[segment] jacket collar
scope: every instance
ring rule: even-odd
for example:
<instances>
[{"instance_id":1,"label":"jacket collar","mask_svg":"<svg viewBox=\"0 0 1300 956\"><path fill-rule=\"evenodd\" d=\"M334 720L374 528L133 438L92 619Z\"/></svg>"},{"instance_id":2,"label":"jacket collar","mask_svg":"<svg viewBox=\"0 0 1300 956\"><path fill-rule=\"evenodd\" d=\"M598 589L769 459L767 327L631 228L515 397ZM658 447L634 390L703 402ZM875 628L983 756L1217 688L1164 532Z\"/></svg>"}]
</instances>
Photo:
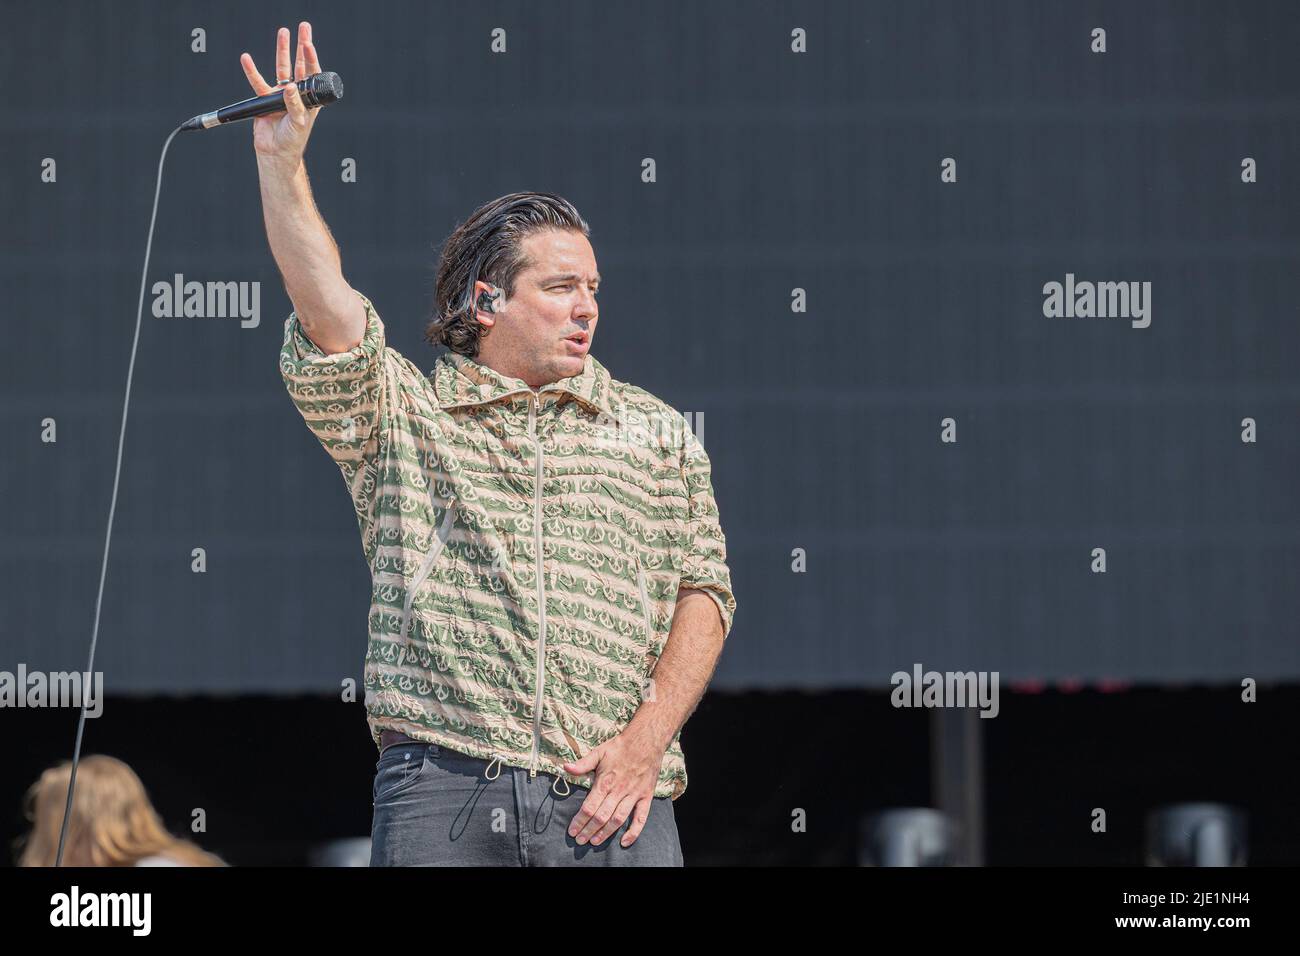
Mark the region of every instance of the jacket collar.
<instances>
[{"instance_id":1,"label":"jacket collar","mask_svg":"<svg viewBox=\"0 0 1300 956\"><path fill-rule=\"evenodd\" d=\"M524 393L532 390L522 379L506 376L461 354L448 351L438 357L431 377L437 402L442 409L488 403L512 393ZM584 359L584 367L581 373L542 386L537 392L563 391L575 396L593 409L615 419L619 418L613 406L611 378L608 372L589 352Z\"/></svg>"}]
</instances>

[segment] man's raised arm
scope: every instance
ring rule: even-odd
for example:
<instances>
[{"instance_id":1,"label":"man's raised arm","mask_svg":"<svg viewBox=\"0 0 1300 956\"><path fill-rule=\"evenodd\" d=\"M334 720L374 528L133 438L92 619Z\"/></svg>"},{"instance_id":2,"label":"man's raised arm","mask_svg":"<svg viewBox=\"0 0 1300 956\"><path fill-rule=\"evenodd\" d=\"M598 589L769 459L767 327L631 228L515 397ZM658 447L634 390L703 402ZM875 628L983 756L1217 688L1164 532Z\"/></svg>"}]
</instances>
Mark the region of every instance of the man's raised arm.
<instances>
[{"instance_id":1,"label":"man's raised arm","mask_svg":"<svg viewBox=\"0 0 1300 956\"><path fill-rule=\"evenodd\" d=\"M270 247L303 330L326 355L345 352L361 344L366 326L366 309L343 275L338 249L312 198L304 161L304 151L319 108L306 109L293 82L284 86L287 112L254 118L253 130L265 224ZM297 57L291 69L289 29L281 28L277 35L276 78L282 83L322 72L312 39L310 23L299 23ZM263 79L248 52L241 55L241 65L256 95L264 95L276 89Z\"/></svg>"}]
</instances>

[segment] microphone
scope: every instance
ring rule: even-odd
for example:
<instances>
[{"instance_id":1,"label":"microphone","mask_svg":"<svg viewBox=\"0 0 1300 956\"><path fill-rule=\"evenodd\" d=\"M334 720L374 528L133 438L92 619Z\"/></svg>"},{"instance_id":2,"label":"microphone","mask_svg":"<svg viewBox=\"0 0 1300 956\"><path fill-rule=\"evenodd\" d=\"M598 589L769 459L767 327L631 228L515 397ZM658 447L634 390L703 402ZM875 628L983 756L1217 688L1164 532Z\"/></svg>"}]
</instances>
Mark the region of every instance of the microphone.
<instances>
[{"instance_id":1,"label":"microphone","mask_svg":"<svg viewBox=\"0 0 1300 956\"><path fill-rule=\"evenodd\" d=\"M282 86L272 93L247 99L189 119L180 127L180 131L196 131L286 110ZM297 81L296 85L306 108L330 105L343 97L343 83L336 72L322 72Z\"/></svg>"}]
</instances>

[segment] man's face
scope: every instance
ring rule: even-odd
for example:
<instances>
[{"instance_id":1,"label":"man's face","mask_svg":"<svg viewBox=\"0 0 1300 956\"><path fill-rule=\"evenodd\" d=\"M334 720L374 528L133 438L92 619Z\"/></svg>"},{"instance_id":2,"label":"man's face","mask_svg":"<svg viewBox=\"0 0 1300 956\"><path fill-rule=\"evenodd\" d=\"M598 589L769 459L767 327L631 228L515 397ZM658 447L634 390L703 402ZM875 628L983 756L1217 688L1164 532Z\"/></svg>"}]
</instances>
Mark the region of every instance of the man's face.
<instances>
[{"instance_id":1,"label":"man's face","mask_svg":"<svg viewBox=\"0 0 1300 956\"><path fill-rule=\"evenodd\" d=\"M594 253L588 239L578 231L546 229L530 235L521 243L526 265L516 278L513 296L495 300L496 312L477 311L477 319L488 328L481 341L477 361L505 375L520 378L534 388L581 373L594 336L598 317L596 295L599 279ZM475 292L491 291L487 283L479 281Z\"/></svg>"}]
</instances>

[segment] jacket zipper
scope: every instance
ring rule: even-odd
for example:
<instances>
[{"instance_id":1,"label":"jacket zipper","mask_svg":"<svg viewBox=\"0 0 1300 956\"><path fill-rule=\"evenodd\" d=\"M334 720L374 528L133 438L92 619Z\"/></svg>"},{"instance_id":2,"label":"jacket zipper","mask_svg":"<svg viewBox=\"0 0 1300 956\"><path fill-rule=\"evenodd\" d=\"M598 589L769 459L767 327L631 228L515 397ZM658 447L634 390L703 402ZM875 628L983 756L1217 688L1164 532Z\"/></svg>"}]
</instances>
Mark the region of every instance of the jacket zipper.
<instances>
[{"instance_id":1,"label":"jacket zipper","mask_svg":"<svg viewBox=\"0 0 1300 956\"><path fill-rule=\"evenodd\" d=\"M529 401L529 434L535 443L537 460L536 467L534 502L537 591L539 614L539 638L537 654L535 710L530 772L530 777L536 777L538 768L545 673L544 657L546 638L546 600L544 586L544 570L542 524L542 499L543 455L542 446L536 431L536 419L538 399L537 392L532 392Z\"/></svg>"},{"instance_id":2,"label":"jacket zipper","mask_svg":"<svg viewBox=\"0 0 1300 956\"><path fill-rule=\"evenodd\" d=\"M405 640L408 631L415 594L429 574L434 563L446 544L455 515L455 499L451 498L448 503L443 518L428 552L419 567L410 587L408 588L404 602L401 636Z\"/></svg>"},{"instance_id":3,"label":"jacket zipper","mask_svg":"<svg viewBox=\"0 0 1300 956\"><path fill-rule=\"evenodd\" d=\"M538 770L545 673L544 657L546 637L546 601L545 597L542 522L542 493L543 459L542 446L536 431L536 421L541 392L555 389L549 384L537 390L530 388L512 390L493 397L490 401L521 394L529 394L529 415L528 432L536 447L537 457L534 495L536 566L539 612L539 637L537 654L535 711L529 777L536 777Z\"/></svg>"}]
</instances>

